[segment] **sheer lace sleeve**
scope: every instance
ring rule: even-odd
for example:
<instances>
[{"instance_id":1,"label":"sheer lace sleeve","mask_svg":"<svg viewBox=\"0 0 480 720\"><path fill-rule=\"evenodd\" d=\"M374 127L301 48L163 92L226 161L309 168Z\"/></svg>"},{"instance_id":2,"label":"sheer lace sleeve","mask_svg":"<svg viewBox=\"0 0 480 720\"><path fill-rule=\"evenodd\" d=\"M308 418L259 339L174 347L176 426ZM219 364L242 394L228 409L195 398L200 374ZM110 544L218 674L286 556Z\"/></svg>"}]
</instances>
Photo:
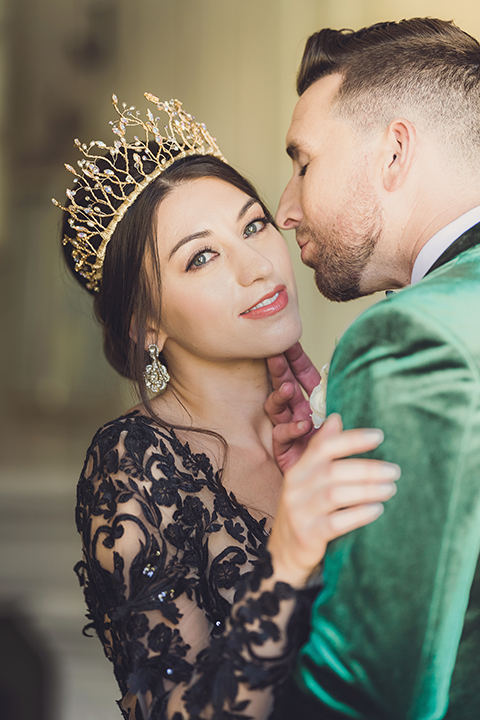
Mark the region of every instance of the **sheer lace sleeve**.
<instances>
[{"instance_id":1,"label":"sheer lace sleeve","mask_svg":"<svg viewBox=\"0 0 480 720\"><path fill-rule=\"evenodd\" d=\"M259 523L221 488L207 456L190 452L188 444L182 444L172 431L161 430L141 415L133 413L106 425L96 436L89 450L78 487L77 526L84 542L84 559L75 567L83 585L91 622L113 664L123 698L120 705L125 718L234 720L269 717L274 692L288 672L299 644L306 613L301 611L302 594L275 580L265 547L266 535L263 523Z\"/></svg>"}]
</instances>

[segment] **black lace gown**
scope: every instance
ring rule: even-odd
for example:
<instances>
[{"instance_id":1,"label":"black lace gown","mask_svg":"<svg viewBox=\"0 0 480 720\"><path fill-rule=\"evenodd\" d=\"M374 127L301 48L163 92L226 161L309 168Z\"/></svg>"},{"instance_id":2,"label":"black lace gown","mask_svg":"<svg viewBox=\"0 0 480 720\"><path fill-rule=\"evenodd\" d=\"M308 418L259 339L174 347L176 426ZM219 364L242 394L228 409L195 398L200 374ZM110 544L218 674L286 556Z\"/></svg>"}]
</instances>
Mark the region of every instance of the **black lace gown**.
<instances>
[{"instance_id":1,"label":"black lace gown","mask_svg":"<svg viewBox=\"0 0 480 720\"><path fill-rule=\"evenodd\" d=\"M307 629L311 593L293 590L288 584L274 581L266 545L265 520L258 522L237 502L234 495L223 490L206 454L195 454L169 430L164 430L136 411L105 425L92 440L78 486L76 518L84 549L84 558L75 568L84 589L90 623L103 644L106 655L112 661L123 699L119 703L124 719L237 720L268 718L276 692L287 675Z\"/></svg>"}]
</instances>

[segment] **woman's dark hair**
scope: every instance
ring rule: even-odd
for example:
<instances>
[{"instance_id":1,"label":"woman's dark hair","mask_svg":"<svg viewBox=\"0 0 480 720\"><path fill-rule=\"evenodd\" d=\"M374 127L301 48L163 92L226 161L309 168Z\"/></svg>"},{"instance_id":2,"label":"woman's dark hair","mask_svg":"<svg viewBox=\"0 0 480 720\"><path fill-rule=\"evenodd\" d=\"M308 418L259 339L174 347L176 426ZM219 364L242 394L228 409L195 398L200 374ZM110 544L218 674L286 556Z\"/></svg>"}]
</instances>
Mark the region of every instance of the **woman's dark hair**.
<instances>
[{"instance_id":1,"label":"woman's dark hair","mask_svg":"<svg viewBox=\"0 0 480 720\"><path fill-rule=\"evenodd\" d=\"M259 202L268 218L274 221L252 184L233 168L213 155L187 157L175 162L163 173L145 188L118 224L107 247L103 270L103 277L99 292L93 293L95 314L103 329L105 355L110 364L123 376L134 381L143 404L151 418L161 426L167 426L153 409L143 377L143 373L148 360L145 328L154 322L161 324L161 270L158 257L156 231L157 211L162 201L174 187L201 178L216 178L234 186ZM66 261L76 280L85 287L84 279L75 271L71 244L67 242L62 246ZM70 227L68 213L65 213L62 237L75 237L75 230ZM226 444L223 438L214 432L184 427L190 431L205 432L220 439L226 450ZM76 202L80 202L81 198L77 191ZM147 256L149 260L148 267L145 261Z\"/></svg>"}]
</instances>

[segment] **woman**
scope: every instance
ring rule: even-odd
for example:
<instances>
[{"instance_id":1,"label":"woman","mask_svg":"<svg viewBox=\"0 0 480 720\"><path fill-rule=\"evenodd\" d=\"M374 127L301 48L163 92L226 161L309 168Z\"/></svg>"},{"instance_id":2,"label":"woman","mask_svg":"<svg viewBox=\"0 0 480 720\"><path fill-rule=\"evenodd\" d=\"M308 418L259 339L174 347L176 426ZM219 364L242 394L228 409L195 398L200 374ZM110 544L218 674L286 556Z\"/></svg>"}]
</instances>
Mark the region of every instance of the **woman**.
<instances>
[{"instance_id":1,"label":"woman","mask_svg":"<svg viewBox=\"0 0 480 720\"><path fill-rule=\"evenodd\" d=\"M306 626L305 587L321 560L328 540L374 520L382 511L381 502L394 495L397 466L342 457L371 450L381 442L380 430L342 431L339 417L329 418L299 462L282 476L272 453L272 427L262 407L270 390L265 357L283 352L299 339L301 331L294 277L286 245L253 187L223 160L213 137L175 102L165 103L146 95L168 117L167 137L161 138L161 121L150 113L144 123L133 108L122 110L113 129L118 138L103 158L94 149L105 144L78 145L85 158L73 190L68 192L63 239L66 258L77 279L95 296L95 310L103 327L107 358L118 371L137 382L143 400L136 408L99 430L89 449L78 487L77 524L84 546L84 560L77 565L92 623L113 666L123 696L120 705L125 718L267 718L276 690L290 669ZM146 136L127 141L127 132L132 124ZM155 393L150 400L146 385Z\"/></svg>"}]
</instances>

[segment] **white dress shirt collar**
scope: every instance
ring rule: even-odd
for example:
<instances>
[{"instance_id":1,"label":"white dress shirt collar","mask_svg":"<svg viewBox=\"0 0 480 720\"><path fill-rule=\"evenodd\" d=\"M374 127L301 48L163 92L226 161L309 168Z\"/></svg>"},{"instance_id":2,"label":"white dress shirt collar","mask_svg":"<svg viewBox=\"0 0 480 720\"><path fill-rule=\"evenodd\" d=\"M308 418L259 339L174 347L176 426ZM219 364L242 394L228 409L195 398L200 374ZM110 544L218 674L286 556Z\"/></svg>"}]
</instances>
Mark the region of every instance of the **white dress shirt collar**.
<instances>
[{"instance_id":1,"label":"white dress shirt collar","mask_svg":"<svg viewBox=\"0 0 480 720\"><path fill-rule=\"evenodd\" d=\"M422 279L436 261L451 244L465 232L476 224L480 222L480 205L465 213L443 228L433 236L427 242L420 251L415 261L412 273L411 284L414 284Z\"/></svg>"}]
</instances>

